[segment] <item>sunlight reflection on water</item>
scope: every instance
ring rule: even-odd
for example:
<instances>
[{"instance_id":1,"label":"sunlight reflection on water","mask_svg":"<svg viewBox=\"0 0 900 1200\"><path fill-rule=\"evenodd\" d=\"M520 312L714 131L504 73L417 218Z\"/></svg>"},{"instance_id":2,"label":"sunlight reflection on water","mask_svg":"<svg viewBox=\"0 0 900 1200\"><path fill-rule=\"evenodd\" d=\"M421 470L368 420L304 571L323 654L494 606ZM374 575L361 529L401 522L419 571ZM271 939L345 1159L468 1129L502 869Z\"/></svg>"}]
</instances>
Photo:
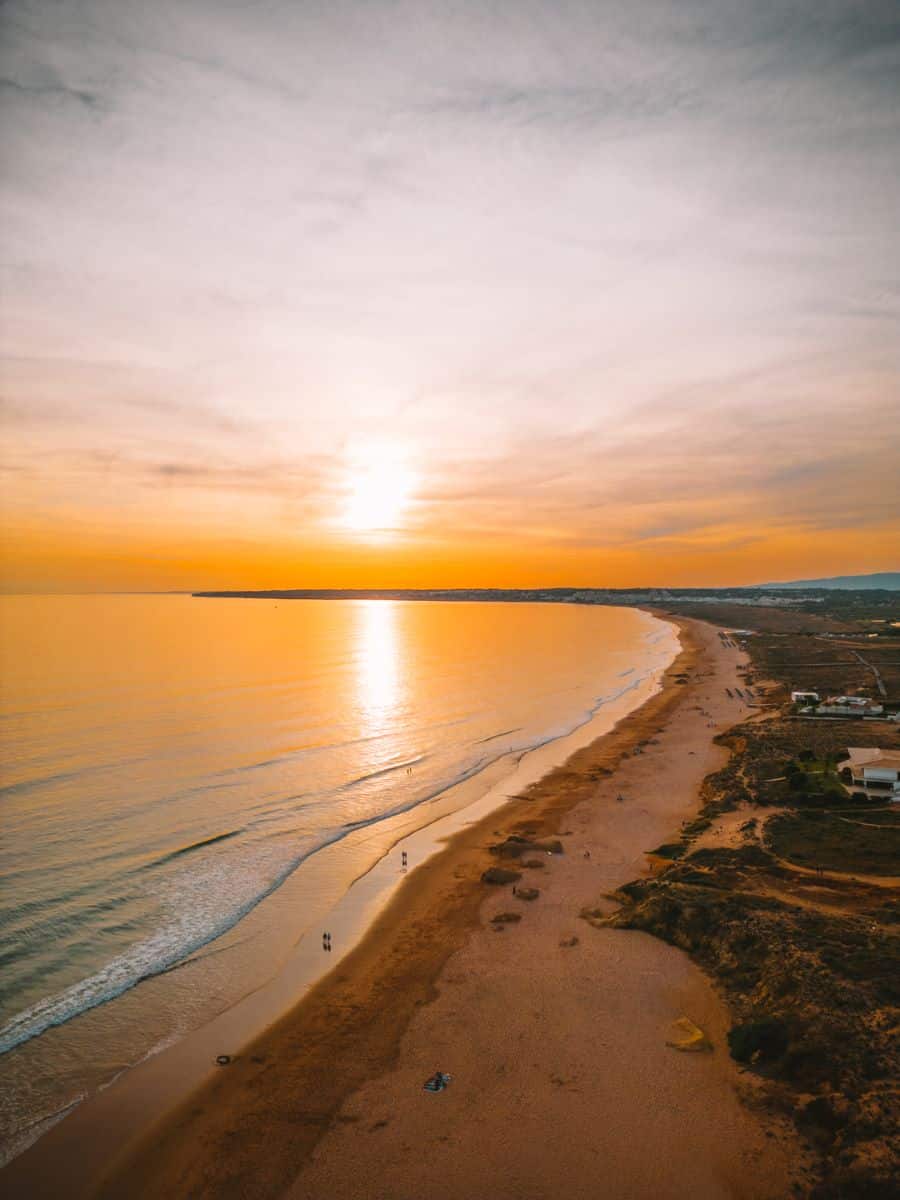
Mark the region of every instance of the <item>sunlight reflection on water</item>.
<instances>
[{"instance_id":1,"label":"sunlight reflection on water","mask_svg":"<svg viewBox=\"0 0 900 1200\"><path fill-rule=\"evenodd\" d=\"M355 630L356 650L355 660L358 673L358 696L362 713L361 736L376 736L393 724L399 706L401 671L397 632L397 614L395 601L368 600L360 604L356 610L357 625Z\"/></svg>"}]
</instances>

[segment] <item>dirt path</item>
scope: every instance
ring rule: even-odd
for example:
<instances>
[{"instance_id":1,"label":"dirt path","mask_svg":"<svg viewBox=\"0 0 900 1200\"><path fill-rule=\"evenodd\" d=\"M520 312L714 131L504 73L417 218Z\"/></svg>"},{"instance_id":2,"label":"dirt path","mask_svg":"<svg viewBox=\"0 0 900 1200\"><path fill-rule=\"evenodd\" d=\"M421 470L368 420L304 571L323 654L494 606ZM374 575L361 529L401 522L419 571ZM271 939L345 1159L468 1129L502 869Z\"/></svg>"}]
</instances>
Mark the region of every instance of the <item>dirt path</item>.
<instances>
[{"instance_id":1,"label":"dirt path","mask_svg":"<svg viewBox=\"0 0 900 1200\"><path fill-rule=\"evenodd\" d=\"M837 883L852 883L857 882L883 889L893 889L900 886L900 876L881 876L856 873L843 873L832 871L822 868L808 868L798 865L773 854L774 861L781 867L794 874L814 878L819 881L831 881Z\"/></svg>"}]
</instances>

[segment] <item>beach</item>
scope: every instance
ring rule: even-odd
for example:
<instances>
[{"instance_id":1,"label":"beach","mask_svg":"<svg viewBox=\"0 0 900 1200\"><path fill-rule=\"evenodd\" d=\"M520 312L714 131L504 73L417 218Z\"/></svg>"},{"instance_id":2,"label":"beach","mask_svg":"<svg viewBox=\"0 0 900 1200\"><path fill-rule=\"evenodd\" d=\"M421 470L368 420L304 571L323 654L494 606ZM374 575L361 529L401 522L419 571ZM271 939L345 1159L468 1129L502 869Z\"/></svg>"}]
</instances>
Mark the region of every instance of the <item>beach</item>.
<instances>
[{"instance_id":1,"label":"beach","mask_svg":"<svg viewBox=\"0 0 900 1200\"><path fill-rule=\"evenodd\" d=\"M714 627L680 620L683 649L656 696L503 809L456 835L441 854L409 877L359 946L296 1007L112 1164L99 1194L105 1197L211 1196L222 1197L419 1197L438 1185L443 1196L617 1196L781 1197L802 1157L795 1135L739 1098L743 1082L726 1051L727 1014L708 981L680 952L645 935L595 928L578 916L605 904L604 895L648 868L647 851L667 840L696 809L701 780L727 759L712 738L748 710L724 689L735 682L741 652L722 644ZM489 845L515 833L559 837L566 851L523 873L540 894L532 903L480 882L481 873L496 862ZM704 1028L714 1052L686 1055L666 1045L672 1022L683 1015ZM446 1091L432 1096L421 1085L437 1069L453 1076ZM490 917L513 909L523 919L495 929Z\"/></svg>"},{"instance_id":2,"label":"beach","mask_svg":"<svg viewBox=\"0 0 900 1200\"><path fill-rule=\"evenodd\" d=\"M5 681L2 702L4 837L0 852L0 921L12 950L0 981L0 1166L38 1144L41 1160L61 1141L71 1145L67 1187L79 1187L120 1145L203 1083L221 1052L233 1053L284 1014L356 944L404 878L399 845L418 868L454 830L523 790L650 696L678 647L673 628L633 609L567 605L427 604L389 600L301 602L93 596L5 598L0 606ZM102 627L109 654L98 659L89 648ZM334 955L322 953L321 930L334 932Z\"/></svg>"}]
</instances>

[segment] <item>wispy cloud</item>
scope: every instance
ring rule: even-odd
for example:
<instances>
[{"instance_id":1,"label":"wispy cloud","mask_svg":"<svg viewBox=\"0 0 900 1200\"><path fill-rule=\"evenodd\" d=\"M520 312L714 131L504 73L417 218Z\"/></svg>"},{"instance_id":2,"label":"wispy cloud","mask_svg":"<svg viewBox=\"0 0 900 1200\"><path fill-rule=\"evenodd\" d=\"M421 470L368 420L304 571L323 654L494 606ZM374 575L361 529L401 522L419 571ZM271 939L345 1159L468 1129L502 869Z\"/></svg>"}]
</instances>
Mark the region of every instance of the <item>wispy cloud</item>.
<instances>
[{"instance_id":1,"label":"wispy cloud","mask_svg":"<svg viewBox=\"0 0 900 1200\"><path fill-rule=\"evenodd\" d=\"M885 529L900 519L895 463L900 457L900 247L900 14L892 0L787 5L513 0L479 4L272 1L264 6L113 0L10 0L0 7L0 148L6 168L0 190L0 390L11 517L118 510L116 521L238 527L254 539L339 538L333 518L348 485L348 439L389 435L415 455L418 487L405 524L409 543L503 539L512 547L634 547L638 553L734 553L791 529L825 540L828 531Z\"/></svg>"}]
</instances>

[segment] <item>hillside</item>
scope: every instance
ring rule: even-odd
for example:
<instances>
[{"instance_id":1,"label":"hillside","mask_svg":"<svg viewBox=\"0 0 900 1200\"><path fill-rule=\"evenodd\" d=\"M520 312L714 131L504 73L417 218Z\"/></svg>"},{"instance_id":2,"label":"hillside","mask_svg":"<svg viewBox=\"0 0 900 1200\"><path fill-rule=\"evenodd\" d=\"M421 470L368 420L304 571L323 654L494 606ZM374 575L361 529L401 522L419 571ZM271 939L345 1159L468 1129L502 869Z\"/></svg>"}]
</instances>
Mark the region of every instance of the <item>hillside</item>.
<instances>
[{"instance_id":1,"label":"hillside","mask_svg":"<svg viewBox=\"0 0 900 1200\"><path fill-rule=\"evenodd\" d=\"M900 572L882 572L868 575L853 575L763 584L759 586L768 589L834 589L857 590L900 590Z\"/></svg>"}]
</instances>

